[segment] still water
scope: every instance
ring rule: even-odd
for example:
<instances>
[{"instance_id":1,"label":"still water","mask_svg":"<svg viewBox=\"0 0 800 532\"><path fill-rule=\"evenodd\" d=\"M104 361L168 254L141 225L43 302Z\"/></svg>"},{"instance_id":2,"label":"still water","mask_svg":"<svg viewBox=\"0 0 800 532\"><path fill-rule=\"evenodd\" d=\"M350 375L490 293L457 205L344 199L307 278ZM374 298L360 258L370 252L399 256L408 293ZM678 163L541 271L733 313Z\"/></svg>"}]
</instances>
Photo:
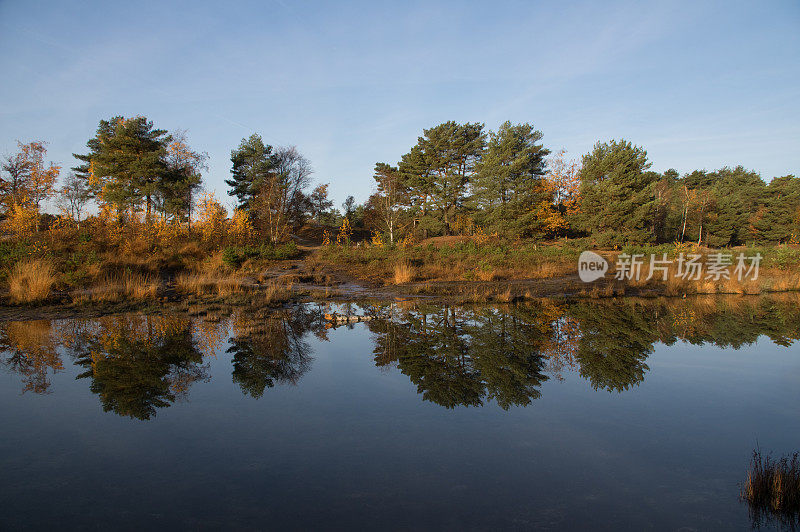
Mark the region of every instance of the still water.
<instances>
[{"instance_id":1,"label":"still water","mask_svg":"<svg viewBox=\"0 0 800 532\"><path fill-rule=\"evenodd\" d=\"M782 455L800 448L800 298L778 298L731 298L530 304L499 307L454 307L409 303L338 306L316 303L284 311L218 310L148 316L130 314L98 318L0 323L0 528L229 528L252 529L364 528L748 530L752 524L747 505L738 499L753 448ZM364 320L337 325L333 313Z\"/></svg>"}]
</instances>

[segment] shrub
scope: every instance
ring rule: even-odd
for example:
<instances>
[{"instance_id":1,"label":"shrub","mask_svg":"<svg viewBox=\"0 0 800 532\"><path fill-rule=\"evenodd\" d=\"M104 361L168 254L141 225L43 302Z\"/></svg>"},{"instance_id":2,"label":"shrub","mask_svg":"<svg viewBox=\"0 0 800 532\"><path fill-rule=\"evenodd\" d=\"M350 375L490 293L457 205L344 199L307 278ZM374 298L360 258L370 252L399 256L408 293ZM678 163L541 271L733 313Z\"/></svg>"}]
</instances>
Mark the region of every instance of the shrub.
<instances>
[{"instance_id":1,"label":"shrub","mask_svg":"<svg viewBox=\"0 0 800 532\"><path fill-rule=\"evenodd\" d=\"M38 259L26 259L16 263L9 276L9 287L12 299L17 302L29 303L46 299L49 295L52 287L55 282L54 270L52 265L49 261Z\"/></svg>"},{"instance_id":2,"label":"shrub","mask_svg":"<svg viewBox=\"0 0 800 532\"><path fill-rule=\"evenodd\" d=\"M285 244L277 245L263 244L259 246L230 246L224 249L222 258L225 264L232 267L237 268L248 259L275 260L285 260L297 257L299 254L299 250L294 242L289 242Z\"/></svg>"}]
</instances>

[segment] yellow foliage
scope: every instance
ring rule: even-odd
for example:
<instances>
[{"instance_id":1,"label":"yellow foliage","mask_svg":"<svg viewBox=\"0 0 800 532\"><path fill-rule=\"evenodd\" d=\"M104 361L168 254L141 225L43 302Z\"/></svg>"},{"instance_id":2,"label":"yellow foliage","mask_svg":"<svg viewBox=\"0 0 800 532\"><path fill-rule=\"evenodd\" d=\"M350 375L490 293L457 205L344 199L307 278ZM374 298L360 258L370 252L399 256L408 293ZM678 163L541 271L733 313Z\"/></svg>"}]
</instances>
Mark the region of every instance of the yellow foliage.
<instances>
[{"instance_id":1,"label":"yellow foliage","mask_svg":"<svg viewBox=\"0 0 800 532\"><path fill-rule=\"evenodd\" d=\"M204 193L199 201L197 210L195 227L200 233L205 242L213 244L220 244L224 236L227 214L225 209L216 198L215 194L211 193Z\"/></svg>"},{"instance_id":2,"label":"yellow foliage","mask_svg":"<svg viewBox=\"0 0 800 532\"><path fill-rule=\"evenodd\" d=\"M489 241L490 236L484 233L483 227L479 226L475 226L473 234L474 241L478 244L484 244Z\"/></svg>"},{"instance_id":3,"label":"yellow foliage","mask_svg":"<svg viewBox=\"0 0 800 532\"><path fill-rule=\"evenodd\" d=\"M471 217L458 214L450 225L451 230L455 233L462 234L468 234L474 231L474 223Z\"/></svg>"},{"instance_id":4,"label":"yellow foliage","mask_svg":"<svg viewBox=\"0 0 800 532\"><path fill-rule=\"evenodd\" d=\"M25 238L29 237L35 233L39 214L35 206L14 204L9 210L5 221L6 229L18 238Z\"/></svg>"},{"instance_id":5,"label":"yellow foliage","mask_svg":"<svg viewBox=\"0 0 800 532\"><path fill-rule=\"evenodd\" d=\"M248 242L251 240L253 233L253 227L248 213L241 209L236 209L233 214L232 218L229 225L229 237L238 243L243 244Z\"/></svg>"},{"instance_id":6,"label":"yellow foliage","mask_svg":"<svg viewBox=\"0 0 800 532\"><path fill-rule=\"evenodd\" d=\"M413 234L409 233L398 243L399 248L405 249L413 246L415 242Z\"/></svg>"},{"instance_id":7,"label":"yellow foliage","mask_svg":"<svg viewBox=\"0 0 800 532\"><path fill-rule=\"evenodd\" d=\"M344 217L337 236L337 245L343 246L349 244L351 237L352 233L352 229L349 221L346 217Z\"/></svg>"}]
</instances>

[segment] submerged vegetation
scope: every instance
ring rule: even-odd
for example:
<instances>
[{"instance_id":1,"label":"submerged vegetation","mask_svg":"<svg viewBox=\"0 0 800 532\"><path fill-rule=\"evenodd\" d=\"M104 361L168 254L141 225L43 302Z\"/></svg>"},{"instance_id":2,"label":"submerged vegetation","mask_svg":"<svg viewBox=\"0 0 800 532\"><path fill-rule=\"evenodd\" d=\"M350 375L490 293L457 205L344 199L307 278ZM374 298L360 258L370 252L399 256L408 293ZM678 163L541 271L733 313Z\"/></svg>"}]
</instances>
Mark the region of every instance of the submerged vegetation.
<instances>
[{"instance_id":1,"label":"submerged vegetation","mask_svg":"<svg viewBox=\"0 0 800 532\"><path fill-rule=\"evenodd\" d=\"M635 254L676 257L742 253L762 257L760 278L649 279L647 264L641 280L551 285L543 294L564 293L588 297L654 292L671 295L695 293L754 293L800 289L800 178L780 176L767 183L757 174L739 167L686 173L651 171L645 149L624 140L599 143L580 160L569 160L563 151L553 153L542 144L543 135L530 124L503 123L496 132L486 131L483 124L449 122L427 129L396 165L376 163L374 174L375 193L361 206L350 195L340 209L334 209L326 183L311 189L311 164L296 148L267 146L258 134L245 138L231 154L231 178L226 182L237 205L230 213L216 196L201 189L208 155L190 147L186 134L158 129L145 117L102 119L84 154L75 154L78 164L59 182L62 167L47 161L45 142L19 143L18 152L5 158L0 183L0 280L5 280L9 302L22 304L154 299L169 294L228 295L267 290L266 300L281 301L291 285L309 282L316 289L355 280L375 286L396 285L415 294L461 294L464 301L509 301L535 297L543 292L519 282L574 278L577 256L586 249L597 250L610 261ZM58 215L42 212L46 204L58 206ZM452 283L476 284L468 291Z\"/></svg>"}]
</instances>

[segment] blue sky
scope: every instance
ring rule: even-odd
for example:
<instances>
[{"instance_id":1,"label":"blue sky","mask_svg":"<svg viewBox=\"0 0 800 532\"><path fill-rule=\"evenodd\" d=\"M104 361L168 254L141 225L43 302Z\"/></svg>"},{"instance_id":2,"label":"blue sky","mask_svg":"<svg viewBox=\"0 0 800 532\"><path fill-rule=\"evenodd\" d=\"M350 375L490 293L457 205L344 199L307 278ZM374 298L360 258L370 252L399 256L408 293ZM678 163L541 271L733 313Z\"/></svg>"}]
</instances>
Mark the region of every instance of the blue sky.
<instances>
[{"instance_id":1,"label":"blue sky","mask_svg":"<svg viewBox=\"0 0 800 532\"><path fill-rule=\"evenodd\" d=\"M187 129L192 146L211 155L205 185L230 205L223 180L229 176L230 150L255 131L271 144L294 144L313 162L316 182L328 182L337 205L350 193L363 202L373 189L372 170L375 161L396 162L415 142L422 129L448 120L484 122L492 130L505 120L532 123L544 133L544 145L578 158L597 141L623 137L645 147L656 171L673 167L681 171L741 164L766 178L800 172L800 2L585 2L395 2L309 3L285 0L244 3L181 3L43 2L0 0L0 155L13 152L17 141L48 140L50 158L65 167L74 165L72 152L83 152L100 119L118 115L145 115L163 129Z\"/></svg>"}]
</instances>

